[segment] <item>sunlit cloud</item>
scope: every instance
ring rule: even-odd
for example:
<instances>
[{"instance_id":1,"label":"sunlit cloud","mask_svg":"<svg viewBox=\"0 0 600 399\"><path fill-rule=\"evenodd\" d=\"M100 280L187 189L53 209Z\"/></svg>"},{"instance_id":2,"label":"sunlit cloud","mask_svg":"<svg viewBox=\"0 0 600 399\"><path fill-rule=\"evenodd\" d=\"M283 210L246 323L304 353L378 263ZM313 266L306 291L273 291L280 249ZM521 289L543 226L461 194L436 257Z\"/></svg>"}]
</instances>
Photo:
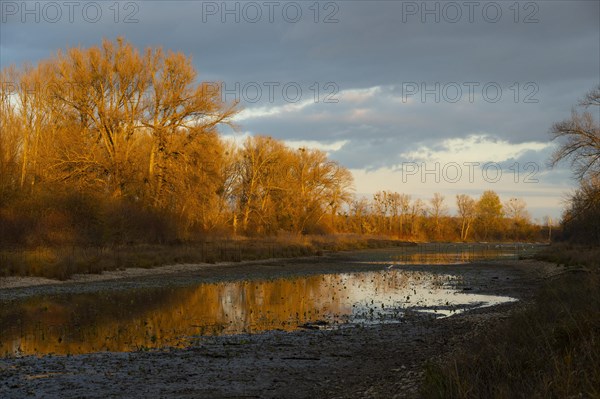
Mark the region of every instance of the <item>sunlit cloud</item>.
<instances>
[{"instance_id":1,"label":"sunlit cloud","mask_svg":"<svg viewBox=\"0 0 600 399\"><path fill-rule=\"evenodd\" d=\"M344 103L361 103L374 98L375 96L379 96L382 92L382 87L378 86L368 88L364 89L349 89L340 91L339 96L340 101Z\"/></svg>"},{"instance_id":2,"label":"sunlit cloud","mask_svg":"<svg viewBox=\"0 0 600 399\"><path fill-rule=\"evenodd\" d=\"M247 108L243 109L234 117L234 121L237 122L254 119L267 118L280 116L286 114L290 114L297 113L307 107L316 104L313 99L307 99L309 100L300 101L296 103L290 103L278 106L266 106Z\"/></svg>"},{"instance_id":3,"label":"sunlit cloud","mask_svg":"<svg viewBox=\"0 0 600 399\"><path fill-rule=\"evenodd\" d=\"M331 142L323 142L312 140L286 140L285 143L288 147L293 148L302 148L315 149L323 151L327 153L337 151L341 148L348 143L348 140L343 140Z\"/></svg>"},{"instance_id":4,"label":"sunlit cloud","mask_svg":"<svg viewBox=\"0 0 600 399\"><path fill-rule=\"evenodd\" d=\"M451 138L443 140L439 145L421 146L415 150L402 153L401 157L411 161L444 162L499 162L514 158L518 158L527 151L543 151L553 146L551 142L540 142L532 141L520 143L510 143L509 141L497 138L485 133L471 134L465 138Z\"/></svg>"},{"instance_id":5,"label":"sunlit cloud","mask_svg":"<svg viewBox=\"0 0 600 399\"><path fill-rule=\"evenodd\" d=\"M306 140L283 140L283 143L290 148L293 149L303 148L320 150L329 154L338 150L348 143L348 140L328 141ZM233 134L222 134L221 136L223 140L241 145L247 138L254 136L261 135L260 133L249 131L245 131Z\"/></svg>"}]
</instances>

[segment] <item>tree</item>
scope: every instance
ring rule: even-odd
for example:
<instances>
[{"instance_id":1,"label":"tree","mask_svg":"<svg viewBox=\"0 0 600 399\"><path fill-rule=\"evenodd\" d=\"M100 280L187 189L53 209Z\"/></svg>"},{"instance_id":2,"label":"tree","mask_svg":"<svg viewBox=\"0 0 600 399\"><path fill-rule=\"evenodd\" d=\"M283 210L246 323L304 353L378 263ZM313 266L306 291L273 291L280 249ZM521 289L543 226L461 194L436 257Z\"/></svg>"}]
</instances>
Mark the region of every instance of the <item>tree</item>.
<instances>
[{"instance_id":1,"label":"tree","mask_svg":"<svg viewBox=\"0 0 600 399\"><path fill-rule=\"evenodd\" d=\"M142 124L149 129L152 136L152 144L148 169L149 180L152 184L154 201L159 206L170 194L165 188L176 176L167 179L167 174L171 164L201 135L213 133L218 125L232 125L232 117L237 113L236 104L226 104L222 102L220 87L207 83L196 83L197 75L190 58L181 53L168 52L166 55L161 49L147 51L147 71L151 94L145 96L144 103ZM172 139L177 136L185 136L184 140ZM175 141L178 148L173 148Z\"/></svg>"},{"instance_id":2,"label":"tree","mask_svg":"<svg viewBox=\"0 0 600 399\"><path fill-rule=\"evenodd\" d=\"M515 240L527 238L531 216L527 210L527 206L524 200L516 198L511 198L503 204L503 208L507 221L510 225L509 227L512 233L512 238Z\"/></svg>"},{"instance_id":3,"label":"tree","mask_svg":"<svg viewBox=\"0 0 600 399\"><path fill-rule=\"evenodd\" d=\"M72 169L79 169L81 173L93 170L96 174L95 178L103 181L113 197L120 197L126 192L135 172L131 168L130 159L138 143L136 132L141 129L143 98L150 86L149 71L149 54L143 57L132 45L119 38L116 43L104 40L101 47L94 46L88 49L71 48L65 54L58 52L55 62L56 83L53 87L53 95L71 108L72 113L67 115L75 118L72 124L79 124L79 133L88 136L92 143L99 143L100 152L90 159L72 159L73 165L65 165ZM93 168L86 168L80 164L94 164ZM88 180L92 176L83 176Z\"/></svg>"},{"instance_id":4,"label":"tree","mask_svg":"<svg viewBox=\"0 0 600 399\"><path fill-rule=\"evenodd\" d=\"M334 232L336 229L336 218L339 210L345 203L349 203L352 198L351 193L353 180L349 171L338 164L327 159L327 155L323 151L300 148L290 154L289 167L285 184L288 207L280 209L280 213L292 215L292 229L297 233L316 231L318 226L322 229L325 215L329 214L330 227Z\"/></svg>"},{"instance_id":5,"label":"tree","mask_svg":"<svg viewBox=\"0 0 600 399\"><path fill-rule=\"evenodd\" d=\"M421 199L415 199L410 207L409 213L410 233L413 238L416 238L419 232L419 221L421 217L425 214L425 205Z\"/></svg>"},{"instance_id":6,"label":"tree","mask_svg":"<svg viewBox=\"0 0 600 399\"><path fill-rule=\"evenodd\" d=\"M19 143L21 134L17 120L17 112L12 98L16 91L16 85L7 83L10 82L9 71L8 70L0 72L0 175L0 207L9 194L17 190L18 185L17 172L20 159Z\"/></svg>"},{"instance_id":7,"label":"tree","mask_svg":"<svg viewBox=\"0 0 600 399\"><path fill-rule=\"evenodd\" d=\"M274 198L277 191L281 194L286 190L285 183L285 177L288 173L288 163L287 150L283 144L269 137L262 136L248 137L240 151L237 171L239 175L236 193L238 200L238 208L241 216L242 230L246 233L262 233L274 216L272 207Z\"/></svg>"},{"instance_id":8,"label":"tree","mask_svg":"<svg viewBox=\"0 0 600 399\"><path fill-rule=\"evenodd\" d=\"M369 201L365 198L359 198L351 201L350 206L350 213L352 217L353 223L354 231L358 231L360 234L371 233L372 229L370 225L367 221L367 219L369 212Z\"/></svg>"},{"instance_id":9,"label":"tree","mask_svg":"<svg viewBox=\"0 0 600 399\"><path fill-rule=\"evenodd\" d=\"M564 160L569 160L574 176L579 182L580 186L571 196L569 205L563 216L563 229L567 238L581 242L600 244L600 203L600 123L588 109L592 107L600 107L600 85L588 93L578 104L584 109L583 113L573 109L570 119L554 124L550 132L553 139L562 141L550 160L551 165L555 165Z\"/></svg>"},{"instance_id":10,"label":"tree","mask_svg":"<svg viewBox=\"0 0 600 399\"><path fill-rule=\"evenodd\" d=\"M387 229L387 222L390 205L389 197L388 192L384 191L377 191L373 196L373 208L376 213L378 222L377 224L380 233L384 233Z\"/></svg>"},{"instance_id":11,"label":"tree","mask_svg":"<svg viewBox=\"0 0 600 399\"><path fill-rule=\"evenodd\" d=\"M460 237L461 241L467 241L469 230L474 219L475 219L477 212L477 205L475 200L466 194L456 195L456 198L458 211L461 221L461 228Z\"/></svg>"},{"instance_id":12,"label":"tree","mask_svg":"<svg viewBox=\"0 0 600 399\"><path fill-rule=\"evenodd\" d=\"M408 195L395 192L390 193L389 197L392 221L391 222L395 227L397 222L397 232L399 236L403 236L404 232L405 219L409 209L410 203L410 196Z\"/></svg>"},{"instance_id":13,"label":"tree","mask_svg":"<svg viewBox=\"0 0 600 399\"><path fill-rule=\"evenodd\" d=\"M434 197L429 200L431 205L429 211L434 223L434 235L436 239L439 239L441 231L441 225L440 221L441 217L445 216L447 212L447 208L444 204L445 197L438 193L434 193Z\"/></svg>"},{"instance_id":14,"label":"tree","mask_svg":"<svg viewBox=\"0 0 600 399\"><path fill-rule=\"evenodd\" d=\"M506 201L503 206L504 212L506 217L513 220L518 221L528 222L530 220L530 216L527 210L527 205L524 200L513 197Z\"/></svg>"},{"instance_id":15,"label":"tree","mask_svg":"<svg viewBox=\"0 0 600 399\"><path fill-rule=\"evenodd\" d=\"M553 166L564 160L570 160L571 165L575 177L581 181L586 179L600 176L600 128L592 113L586 109L600 106L600 85L590 92L578 104L586 110L580 113L573 108L571 118L554 124L551 130L552 140L563 140L552 156L550 163Z\"/></svg>"},{"instance_id":16,"label":"tree","mask_svg":"<svg viewBox=\"0 0 600 399\"><path fill-rule=\"evenodd\" d=\"M174 135L179 140L170 140L169 147L179 155L171 157L164 173L169 195L164 198L160 206L163 209L170 209L181 218L183 226L183 236L195 226L203 231L212 231L224 225L227 219L224 191L227 184L225 147L216 132L209 133L203 132L198 134L192 133L195 137L190 141L188 135Z\"/></svg>"},{"instance_id":17,"label":"tree","mask_svg":"<svg viewBox=\"0 0 600 399\"><path fill-rule=\"evenodd\" d=\"M229 105L222 102L219 89L207 89L207 83L197 82L197 75L189 58L180 53L164 52L160 49L147 49L143 54L120 37L114 42L104 40L101 47L92 47L87 49L71 48L65 53L60 52L50 61L53 80L51 95L65 105L64 119L68 119L67 124L80 135L80 146L89 148L81 152L64 151L59 164L64 174L90 181L102 181L113 197L138 196L136 182L142 174L141 159L132 160L142 151L149 151L146 181L154 206L165 207L172 205L173 189L177 176L170 173L181 159L188 158L186 151L200 135L213 133L218 125L229 124L237 111L236 104ZM151 139L148 149L141 148L148 135ZM66 142L67 147L72 147L73 143Z\"/></svg>"},{"instance_id":18,"label":"tree","mask_svg":"<svg viewBox=\"0 0 600 399\"><path fill-rule=\"evenodd\" d=\"M325 197L323 198L326 203L327 208L330 210L331 218L331 226L334 232L337 231L335 220L336 217L340 208L352 201L353 197L352 191L354 190L353 181L353 176L349 170L334 162L328 162L328 168L324 170L321 167L322 172L326 172L324 182L324 191Z\"/></svg>"},{"instance_id":19,"label":"tree","mask_svg":"<svg viewBox=\"0 0 600 399\"><path fill-rule=\"evenodd\" d=\"M477 231L481 236L483 240L487 240L491 237L499 238L499 234L501 233L501 223L503 215L502 204L498 196L494 191L488 190L483 193L477 204Z\"/></svg>"},{"instance_id":20,"label":"tree","mask_svg":"<svg viewBox=\"0 0 600 399\"><path fill-rule=\"evenodd\" d=\"M569 204L563 215L562 221L564 234L565 238L573 241L596 245L600 245L600 181L597 179L590 179L582 182L580 186L571 196Z\"/></svg>"}]
</instances>

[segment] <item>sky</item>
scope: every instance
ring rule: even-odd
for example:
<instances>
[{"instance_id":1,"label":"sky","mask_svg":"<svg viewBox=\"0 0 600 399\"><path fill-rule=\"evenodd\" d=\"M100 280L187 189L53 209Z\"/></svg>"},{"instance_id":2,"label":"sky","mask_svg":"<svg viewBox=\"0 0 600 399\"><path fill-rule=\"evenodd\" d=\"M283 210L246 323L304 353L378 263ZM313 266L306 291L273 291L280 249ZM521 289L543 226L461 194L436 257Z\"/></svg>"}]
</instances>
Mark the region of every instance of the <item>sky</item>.
<instances>
[{"instance_id":1,"label":"sky","mask_svg":"<svg viewBox=\"0 0 600 399\"><path fill-rule=\"evenodd\" d=\"M437 191L443 194L450 209L455 209L455 195L463 193L477 197L485 190L495 190L503 200L515 197L524 199L533 218L559 218L569 193L576 187L566 164L549 169L547 161L557 144L550 141L549 130L554 123L569 117L578 100L600 82L600 1L361 1L55 1L29 2L0 0L0 67L34 63L68 47L87 47L121 36L140 48L158 46L190 55L202 81L222 83L225 101L239 100L242 110L236 118L238 130L222 130L226 137L241 142L249 135L268 135L285 141L289 146L319 148L353 172L356 195L369 196L380 190L392 190L427 200Z\"/></svg>"}]
</instances>

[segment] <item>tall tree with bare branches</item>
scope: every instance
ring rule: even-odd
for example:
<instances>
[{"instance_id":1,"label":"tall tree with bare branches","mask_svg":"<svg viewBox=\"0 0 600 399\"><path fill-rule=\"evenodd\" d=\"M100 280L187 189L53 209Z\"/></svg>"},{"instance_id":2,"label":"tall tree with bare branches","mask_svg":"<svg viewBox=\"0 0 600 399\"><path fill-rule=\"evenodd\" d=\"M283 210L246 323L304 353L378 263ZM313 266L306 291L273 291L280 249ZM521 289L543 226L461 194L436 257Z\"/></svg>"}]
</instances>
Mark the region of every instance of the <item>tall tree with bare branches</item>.
<instances>
[{"instance_id":1,"label":"tall tree with bare branches","mask_svg":"<svg viewBox=\"0 0 600 399\"><path fill-rule=\"evenodd\" d=\"M554 124L550 132L554 140L561 140L549 163L553 166L564 160L569 160L575 177L581 181L587 178L600 177L600 119L599 114L600 110L595 107L600 107L600 85L591 91L579 102L579 106L583 108L584 112L579 112L575 109L572 110L571 118Z\"/></svg>"},{"instance_id":2,"label":"tall tree with bare branches","mask_svg":"<svg viewBox=\"0 0 600 399\"><path fill-rule=\"evenodd\" d=\"M459 218L460 216L461 226L460 237L461 241L467 241L470 228L476 216L477 212L477 204L475 200L469 196L465 194L456 195L456 199Z\"/></svg>"},{"instance_id":3,"label":"tall tree with bare branches","mask_svg":"<svg viewBox=\"0 0 600 399\"><path fill-rule=\"evenodd\" d=\"M600 114L600 84L598 86L586 94L578 105L583 111L572 110L571 118L555 124L550 131L553 139L562 140L550 161L550 165L555 165L561 161L569 159L574 177L579 180L580 186L571 196L569 205L563 216L563 228L567 237L577 241L600 244Z\"/></svg>"}]
</instances>

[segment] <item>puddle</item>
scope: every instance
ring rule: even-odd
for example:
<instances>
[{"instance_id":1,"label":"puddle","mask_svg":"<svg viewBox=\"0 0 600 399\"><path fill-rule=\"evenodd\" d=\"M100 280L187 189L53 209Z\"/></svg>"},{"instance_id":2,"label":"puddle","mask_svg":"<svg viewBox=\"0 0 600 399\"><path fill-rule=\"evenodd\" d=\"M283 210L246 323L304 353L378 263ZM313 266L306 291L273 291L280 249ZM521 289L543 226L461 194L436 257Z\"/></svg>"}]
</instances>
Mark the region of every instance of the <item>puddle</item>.
<instances>
[{"instance_id":1,"label":"puddle","mask_svg":"<svg viewBox=\"0 0 600 399\"><path fill-rule=\"evenodd\" d=\"M272 330L292 331L301 328L335 328L345 325L400 322L410 312L424 312L440 317L451 315L466 309L515 301L511 298L472 294L457 288L462 279L456 275L386 268L380 271L318 275L284 278L266 281L239 281L199 284L194 286L145 289L34 297L5 306L0 311L0 355L7 356L58 354L79 354L102 351L123 352L165 347L184 347L204 336L256 333Z\"/></svg>"}]
</instances>

